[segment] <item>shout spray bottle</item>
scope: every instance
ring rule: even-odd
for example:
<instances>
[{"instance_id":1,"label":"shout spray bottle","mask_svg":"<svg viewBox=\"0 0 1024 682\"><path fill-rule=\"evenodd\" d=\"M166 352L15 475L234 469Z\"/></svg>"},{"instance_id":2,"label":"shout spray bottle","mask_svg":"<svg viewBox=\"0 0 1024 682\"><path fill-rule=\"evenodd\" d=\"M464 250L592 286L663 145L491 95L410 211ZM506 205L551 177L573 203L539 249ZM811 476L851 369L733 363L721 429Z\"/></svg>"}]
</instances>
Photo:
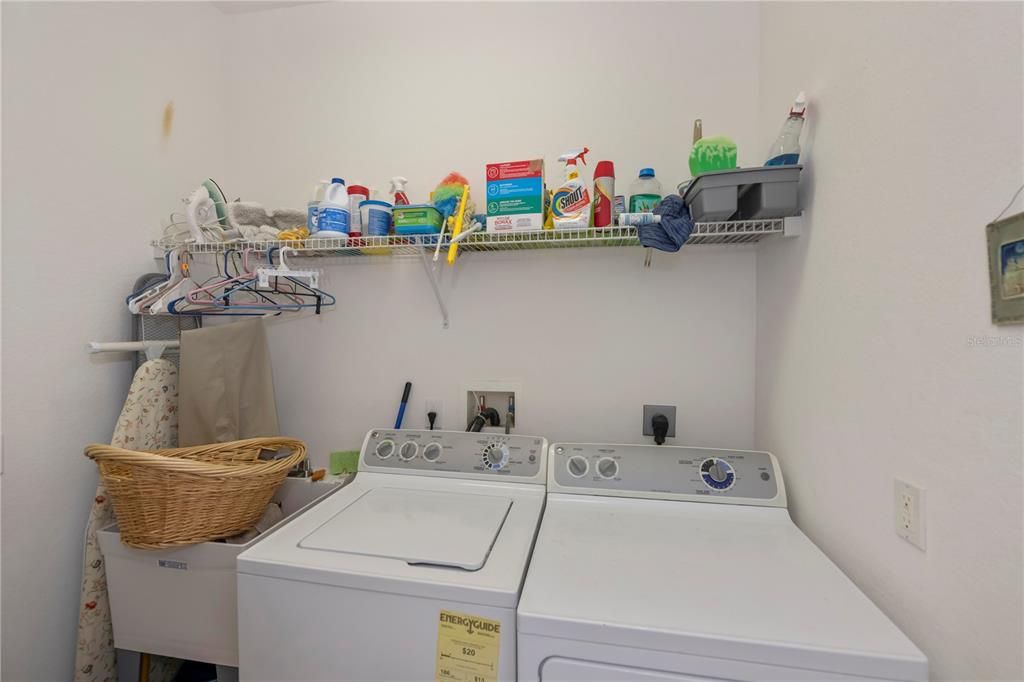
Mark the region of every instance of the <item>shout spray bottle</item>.
<instances>
[{"instance_id":1,"label":"shout spray bottle","mask_svg":"<svg viewBox=\"0 0 1024 682\"><path fill-rule=\"evenodd\" d=\"M565 181L554 192L551 206L554 229L585 229L589 227L590 217L590 196L585 183L580 179L577 165L578 161L585 163L585 156L590 150L585 148L572 150L560 156L558 160L565 163Z\"/></svg>"}]
</instances>

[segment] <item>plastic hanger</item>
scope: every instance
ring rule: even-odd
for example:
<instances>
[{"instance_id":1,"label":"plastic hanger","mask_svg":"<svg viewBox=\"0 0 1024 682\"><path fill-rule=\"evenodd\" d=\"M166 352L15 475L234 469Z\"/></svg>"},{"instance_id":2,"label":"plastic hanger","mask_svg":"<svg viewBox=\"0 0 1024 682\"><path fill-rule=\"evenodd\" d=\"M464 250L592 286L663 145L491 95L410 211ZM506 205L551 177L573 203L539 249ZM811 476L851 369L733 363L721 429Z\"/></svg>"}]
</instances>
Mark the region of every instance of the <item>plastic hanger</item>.
<instances>
[{"instance_id":1,"label":"plastic hanger","mask_svg":"<svg viewBox=\"0 0 1024 682\"><path fill-rule=\"evenodd\" d=\"M314 286L307 285L301 278L318 279L319 273L315 271L293 270L284 261L275 268L262 268L257 270L257 275L252 281L243 281L233 288L213 298L208 304L223 310L264 311L280 310L285 311L294 311L313 308L318 315L322 308L336 304L336 297ZM231 303L230 296L243 286L261 293L277 293L300 299L300 301L286 304L252 303ZM275 247L268 251L268 261L273 264L273 251L296 250L289 247L282 249ZM282 280L289 289L282 289ZM312 298L311 302L305 301Z\"/></svg>"},{"instance_id":2,"label":"plastic hanger","mask_svg":"<svg viewBox=\"0 0 1024 682\"><path fill-rule=\"evenodd\" d=\"M188 268L184 261L185 253L183 249L176 249L168 252L168 261L169 275L168 279L128 301L128 310L134 314L140 314L145 311L152 302L157 300L168 290L182 281Z\"/></svg>"},{"instance_id":3,"label":"plastic hanger","mask_svg":"<svg viewBox=\"0 0 1024 682\"><path fill-rule=\"evenodd\" d=\"M149 314L160 314L166 312L168 304L172 301L186 294L200 285L192 277L189 263L190 257L187 251L182 251L179 268L180 275L174 283L164 288L155 299L147 302L145 306Z\"/></svg>"}]
</instances>

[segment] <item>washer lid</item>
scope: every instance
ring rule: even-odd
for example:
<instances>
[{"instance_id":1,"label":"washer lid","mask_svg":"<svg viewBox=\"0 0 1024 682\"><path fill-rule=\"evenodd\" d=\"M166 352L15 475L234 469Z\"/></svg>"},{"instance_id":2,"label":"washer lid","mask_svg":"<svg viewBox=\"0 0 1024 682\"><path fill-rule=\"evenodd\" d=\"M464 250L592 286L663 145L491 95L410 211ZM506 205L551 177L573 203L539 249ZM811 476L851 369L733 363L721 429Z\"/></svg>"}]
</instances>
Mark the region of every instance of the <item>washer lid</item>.
<instances>
[{"instance_id":1,"label":"washer lid","mask_svg":"<svg viewBox=\"0 0 1024 682\"><path fill-rule=\"evenodd\" d=\"M382 487L370 490L298 542L300 548L401 560L407 563L454 567L475 571L483 567L511 506L512 500L508 497L451 492Z\"/></svg>"}]
</instances>

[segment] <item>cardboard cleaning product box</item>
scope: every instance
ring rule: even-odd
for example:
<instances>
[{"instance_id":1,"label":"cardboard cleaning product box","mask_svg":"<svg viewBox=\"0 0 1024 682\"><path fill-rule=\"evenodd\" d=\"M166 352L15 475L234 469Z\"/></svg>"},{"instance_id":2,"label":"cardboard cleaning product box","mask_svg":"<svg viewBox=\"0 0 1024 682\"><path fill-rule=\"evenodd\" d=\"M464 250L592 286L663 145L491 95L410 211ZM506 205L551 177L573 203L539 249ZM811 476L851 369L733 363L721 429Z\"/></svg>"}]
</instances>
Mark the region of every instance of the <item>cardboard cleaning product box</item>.
<instances>
[{"instance_id":1,"label":"cardboard cleaning product box","mask_svg":"<svg viewBox=\"0 0 1024 682\"><path fill-rule=\"evenodd\" d=\"M500 232L509 232L539 230L543 229L544 217L544 159L533 160L488 164L486 170L487 231Z\"/></svg>"}]
</instances>

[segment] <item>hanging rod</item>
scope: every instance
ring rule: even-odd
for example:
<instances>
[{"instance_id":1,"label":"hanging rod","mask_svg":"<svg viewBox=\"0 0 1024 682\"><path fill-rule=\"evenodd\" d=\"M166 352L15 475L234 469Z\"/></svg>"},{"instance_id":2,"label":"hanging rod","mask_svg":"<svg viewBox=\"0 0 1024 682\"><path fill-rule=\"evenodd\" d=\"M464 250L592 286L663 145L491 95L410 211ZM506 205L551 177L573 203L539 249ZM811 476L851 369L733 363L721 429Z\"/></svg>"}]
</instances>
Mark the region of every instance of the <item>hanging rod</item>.
<instances>
[{"instance_id":1,"label":"hanging rod","mask_svg":"<svg viewBox=\"0 0 1024 682\"><path fill-rule=\"evenodd\" d=\"M89 353L115 352L141 352L153 349L175 349L180 347L180 342L175 340L166 340L164 341L146 341L124 342L98 342L94 341L89 343Z\"/></svg>"}]
</instances>

